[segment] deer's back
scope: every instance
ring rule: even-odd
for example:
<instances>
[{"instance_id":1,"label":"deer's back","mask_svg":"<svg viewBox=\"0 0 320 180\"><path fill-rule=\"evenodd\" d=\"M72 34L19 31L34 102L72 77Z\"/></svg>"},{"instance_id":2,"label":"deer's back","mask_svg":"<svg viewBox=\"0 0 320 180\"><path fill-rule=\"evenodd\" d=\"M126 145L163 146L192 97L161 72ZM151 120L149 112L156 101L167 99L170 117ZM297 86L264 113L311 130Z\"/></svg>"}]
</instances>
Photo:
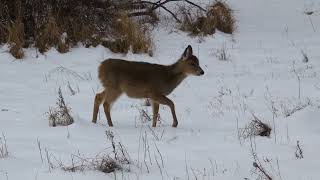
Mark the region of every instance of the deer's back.
<instances>
[{"instance_id":1,"label":"deer's back","mask_svg":"<svg viewBox=\"0 0 320 180\"><path fill-rule=\"evenodd\" d=\"M170 82L171 73L168 66L143 62L139 62L129 61L118 59L107 59L100 64L99 71L99 78L106 89L111 88L118 89L124 92L129 96L134 97L147 97L156 92L163 94L167 94L166 91L168 91L168 82Z\"/></svg>"}]
</instances>

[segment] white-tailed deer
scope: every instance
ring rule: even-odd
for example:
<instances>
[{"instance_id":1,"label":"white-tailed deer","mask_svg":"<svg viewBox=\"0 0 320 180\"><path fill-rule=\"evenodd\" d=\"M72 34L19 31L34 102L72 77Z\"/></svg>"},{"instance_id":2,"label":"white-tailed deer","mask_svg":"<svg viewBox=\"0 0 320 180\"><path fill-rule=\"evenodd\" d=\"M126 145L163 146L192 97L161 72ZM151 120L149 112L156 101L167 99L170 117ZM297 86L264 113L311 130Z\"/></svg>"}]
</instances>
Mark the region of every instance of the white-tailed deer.
<instances>
[{"instance_id":1,"label":"white-tailed deer","mask_svg":"<svg viewBox=\"0 0 320 180\"><path fill-rule=\"evenodd\" d=\"M153 121L152 126L156 127L159 108L159 103L170 107L173 118L173 127L177 127L178 123L175 111L174 103L168 98L166 96L170 94L188 75L194 75L199 76L205 73L199 65L199 61L197 57L193 55L192 47L189 45L185 50L180 59L172 65L166 65L152 64L144 62L135 62L118 59L108 59L102 62L99 67L98 74L100 80L104 88L104 89L101 93L97 93L95 97L92 122L96 123L100 104L103 103L104 110L109 126L112 127L113 125L110 114L111 104L123 93L127 94L127 96L134 98L149 98L152 100L153 114Z\"/></svg>"}]
</instances>

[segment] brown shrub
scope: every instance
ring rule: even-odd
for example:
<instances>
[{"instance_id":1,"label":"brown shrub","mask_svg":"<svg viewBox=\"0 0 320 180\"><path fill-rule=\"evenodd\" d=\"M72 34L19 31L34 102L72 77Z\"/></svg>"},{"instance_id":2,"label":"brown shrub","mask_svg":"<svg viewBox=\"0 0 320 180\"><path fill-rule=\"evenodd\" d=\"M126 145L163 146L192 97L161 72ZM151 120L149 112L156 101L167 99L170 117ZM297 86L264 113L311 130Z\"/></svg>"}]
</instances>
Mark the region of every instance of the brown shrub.
<instances>
[{"instance_id":1,"label":"brown shrub","mask_svg":"<svg viewBox=\"0 0 320 180\"><path fill-rule=\"evenodd\" d=\"M134 0L130 0L120 3L111 1L91 0L42 0L32 1L10 0L1 0L0 13L0 44L5 43L9 43L11 48L10 52L17 58L22 58L23 54L22 47L29 47L34 45L42 54L52 47L56 48L59 52L63 53L68 51L70 47L75 46L80 42L86 47L95 46L101 44L105 45L115 52L127 53L131 48L134 53L147 53L152 54L152 40L148 31L141 28L140 24L125 15L129 12L124 10L122 4L130 3Z\"/></svg>"},{"instance_id":2,"label":"brown shrub","mask_svg":"<svg viewBox=\"0 0 320 180\"><path fill-rule=\"evenodd\" d=\"M180 25L180 30L188 32L193 36L204 36L211 35L215 33L216 25L216 19L210 16L208 16L204 15L201 11L193 12L192 9L189 9L183 6L179 8L179 14L182 15L182 22Z\"/></svg>"},{"instance_id":3,"label":"brown shrub","mask_svg":"<svg viewBox=\"0 0 320 180\"><path fill-rule=\"evenodd\" d=\"M233 10L229 8L229 6L224 2L218 0L213 3L214 4L210 6L206 12L198 9L196 12L193 8L188 8L185 6L180 6L178 12L181 17L182 21L180 25L180 30L185 31L190 33L190 35L197 36L203 36L212 35L215 33L216 29L220 31L226 33L231 34L236 30L235 23L235 18L233 15Z\"/></svg>"},{"instance_id":4,"label":"brown shrub","mask_svg":"<svg viewBox=\"0 0 320 180\"><path fill-rule=\"evenodd\" d=\"M151 36L147 28L144 28L138 23L129 18L125 13L120 13L118 14L120 15L113 19L113 21L111 29L112 29L111 36L110 38L114 40L112 40L104 42L103 45L107 47L112 51L118 53L127 53L131 47L133 53L148 53L151 57L152 55L152 41Z\"/></svg>"},{"instance_id":5,"label":"brown shrub","mask_svg":"<svg viewBox=\"0 0 320 180\"><path fill-rule=\"evenodd\" d=\"M235 26L236 21L234 16L233 14L233 10L224 2L218 0L216 1L215 1L213 5L210 6L208 11L207 13L207 17L209 17L215 19L216 24L216 28L220 31L228 34L232 34L235 30L236 28L236 24Z\"/></svg>"},{"instance_id":6,"label":"brown shrub","mask_svg":"<svg viewBox=\"0 0 320 180\"><path fill-rule=\"evenodd\" d=\"M40 53L44 53L45 52L52 47L56 47L59 52L63 53L67 52L69 48L66 40L67 40L64 33L64 37L61 29L58 25L55 17L51 16L49 16L47 21L45 21L45 23L40 26L36 33L37 35L35 41L35 47L37 47L38 48Z\"/></svg>"},{"instance_id":7,"label":"brown shrub","mask_svg":"<svg viewBox=\"0 0 320 180\"><path fill-rule=\"evenodd\" d=\"M8 32L7 27L7 23L0 23L0 44L5 43L7 42ZM0 7L0 22L2 21L6 21L6 19L8 19L5 15L6 10L5 10L3 5L1 6Z\"/></svg>"},{"instance_id":8,"label":"brown shrub","mask_svg":"<svg viewBox=\"0 0 320 180\"><path fill-rule=\"evenodd\" d=\"M24 40L24 25L20 19L17 19L16 21L10 24L7 28L8 39L7 40L8 43L10 48L9 52L17 59L21 59L24 57L23 46L25 41Z\"/></svg>"},{"instance_id":9,"label":"brown shrub","mask_svg":"<svg viewBox=\"0 0 320 180\"><path fill-rule=\"evenodd\" d=\"M68 21L68 23L65 23L64 26L68 33L69 39L73 42L70 42L74 45L75 45L79 42L81 42L84 46L88 47L92 45L93 46L98 46L96 45L100 44L100 40L101 40L97 30L94 24L91 23L93 22L82 22L82 20L80 19L75 19L72 21Z\"/></svg>"}]
</instances>

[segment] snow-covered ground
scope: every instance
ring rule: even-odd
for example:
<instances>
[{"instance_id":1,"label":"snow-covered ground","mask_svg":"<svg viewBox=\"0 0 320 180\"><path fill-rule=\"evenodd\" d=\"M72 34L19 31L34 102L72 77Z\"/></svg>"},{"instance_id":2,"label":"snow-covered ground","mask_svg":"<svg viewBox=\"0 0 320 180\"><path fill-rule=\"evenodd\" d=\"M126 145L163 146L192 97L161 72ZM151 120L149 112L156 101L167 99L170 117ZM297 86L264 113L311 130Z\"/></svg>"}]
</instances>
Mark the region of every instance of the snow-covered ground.
<instances>
[{"instance_id":1,"label":"snow-covered ground","mask_svg":"<svg viewBox=\"0 0 320 180\"><path fill-rule=\"evenodd\" d=\"M155 50L154 57L130 54L124 55L114 54L101 46L94 48L77 47L65 54L59 54L54 48L44 55L38 55L34 49L26 49L26 59L16 60L9 54L6 45L0 48L0 131L6 138L9 156L0 159L0 180L24 180L119 179L143 180L152 179L206 179L258 179L261 172L253 166L254 159L253 152L272 179L291 180L316 180L320 178L320 120L320 2L316 0L260 0L248 1L228 0L238 20L238 29L233 37L218 33L200 43L199 39L188 37L184 32L173 32L161 25L154 30ZM161 122L156 129L150 128L151 122L141 122L139 109L145 109L151 115L151 108L142 106L143 101L122 96L114 105L111 111L114 127L109 128L101 107L98 124L91 123L94 95L102 88L97 78L97 68L100 62L107 58L113 57L164 64L170 64L178 59L188 44L191 44L205 72L204 76L187 78L169 97L175 102L179 125L177 129L171 127L172 119L169 108L160 106ZM86 170L82 172L66 172L59 168L49 169L47 154L56 167L59 161L70 165L72 155L79 154L83 157L93 157L102 152L111 152L111 142L107 139L106 130L110 130L114 133L116 142L120 142L126 147L132 163L125 170L107 174L93 170ZM58 89L60 85L66 101L72 109L75 123L67 127L49 127L46 113L56 102ZM240 132L253 118L253 114L273 128L270 138L259 137L245 140ZM214 53L225 46L230 61L219 61ZM303 152L303 159L296 158L297 140ZM308 56L309 62L305 64L301 50ZM71 95L68 84L76 91L76 95ZM313 15L307 16L304 11L315 11Z\"/></svg>"}]
</instances>

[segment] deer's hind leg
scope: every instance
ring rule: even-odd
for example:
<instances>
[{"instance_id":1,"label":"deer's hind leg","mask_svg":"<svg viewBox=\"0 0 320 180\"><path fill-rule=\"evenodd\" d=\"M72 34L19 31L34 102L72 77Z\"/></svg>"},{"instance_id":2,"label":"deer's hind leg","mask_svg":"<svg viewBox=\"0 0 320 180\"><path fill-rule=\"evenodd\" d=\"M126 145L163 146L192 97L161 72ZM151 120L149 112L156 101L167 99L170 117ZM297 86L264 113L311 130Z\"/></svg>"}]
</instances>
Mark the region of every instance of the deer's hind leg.
<instances>
[{"instance_id":1,"label":"deer's hind leg","mask_svg":"<svg viewBox=\"0 0 320 180\"><path fill-rule=\"evenodd\" d=\"M110 112L111 108L111 106L118 98L122 93L121 90L117 89L110 89L109 91L109 88L105 95L104 103L103 104L104 110L108 123L109 127L113 127L113 125Z\"/></svg>"},{"instance_id":2,"label":"deer's hind leg","mask_svg":"<svg viewBox=\"0 0 320 180\"><path fill-rule=\"evenodd\" d=\"M105 90L100 93L97 93L95 97L94 104L93 115L92 122L95 123L97 122L97 117L99 109L99 107L105 98Z\"/></svg>"}]
</instances>

